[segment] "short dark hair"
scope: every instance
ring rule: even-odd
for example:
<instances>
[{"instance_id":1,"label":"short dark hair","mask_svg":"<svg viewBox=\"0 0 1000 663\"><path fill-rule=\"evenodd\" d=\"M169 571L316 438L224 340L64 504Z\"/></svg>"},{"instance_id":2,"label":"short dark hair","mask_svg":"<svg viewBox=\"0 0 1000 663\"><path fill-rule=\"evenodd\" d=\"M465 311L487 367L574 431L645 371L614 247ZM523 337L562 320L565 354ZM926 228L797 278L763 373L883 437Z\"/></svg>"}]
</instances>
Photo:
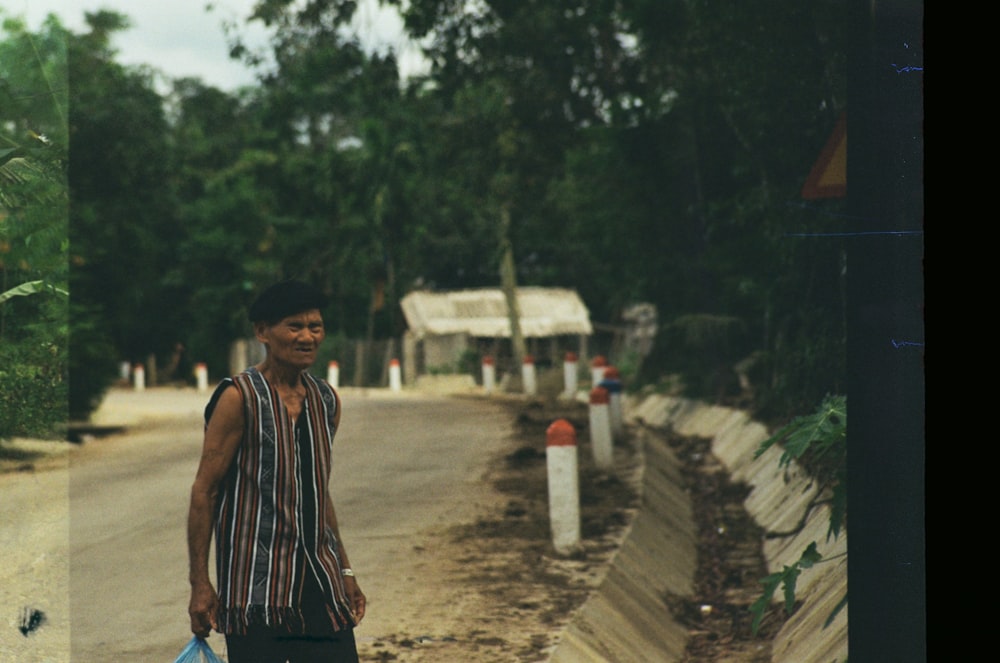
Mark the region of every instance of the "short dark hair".
<instances>
[{"instance_id":1,"label":"short dark hair","mask_svg":"<svg viewBox=\"0 0 1000 663\"><path fill-rule=\"evenodd\" d=\"M313 309L321 309L327 304L327 298L317 287L301 281L292 279L282 281L274 284L262 291L250 307L248 313L248 318L251 323L261 322L274 323L290 315Z\"/></svg>"}]
</instances>

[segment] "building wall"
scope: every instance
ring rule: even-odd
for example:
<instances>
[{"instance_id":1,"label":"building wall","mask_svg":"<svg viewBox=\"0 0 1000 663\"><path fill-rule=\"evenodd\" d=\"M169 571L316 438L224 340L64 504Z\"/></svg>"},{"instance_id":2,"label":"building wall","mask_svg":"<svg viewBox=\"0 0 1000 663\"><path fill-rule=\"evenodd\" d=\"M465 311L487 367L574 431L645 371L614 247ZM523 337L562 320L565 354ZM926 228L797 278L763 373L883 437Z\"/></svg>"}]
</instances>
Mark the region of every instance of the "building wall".
<instances>
[{"instance_id":1,"label":"building wall","mask_svg":"<svg viewBox=\"0 0 1000 663\"><path fill-rule=\"evenodd\" d=\"M423 341L423 363L422 372L428 373L435 372L454 372L459 369L462 357L469 347L469 338L467 333L457 333L453 334L427 337Z\"/></svg>"}]
</instances>

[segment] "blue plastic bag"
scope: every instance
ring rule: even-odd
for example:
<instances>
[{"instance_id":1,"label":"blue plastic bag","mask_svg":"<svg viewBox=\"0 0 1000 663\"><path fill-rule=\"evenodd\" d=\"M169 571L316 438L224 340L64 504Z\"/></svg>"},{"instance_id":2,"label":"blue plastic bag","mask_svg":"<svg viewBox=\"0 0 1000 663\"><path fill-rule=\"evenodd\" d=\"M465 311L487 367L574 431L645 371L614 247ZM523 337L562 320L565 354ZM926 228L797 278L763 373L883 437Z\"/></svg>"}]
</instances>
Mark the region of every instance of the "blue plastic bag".
<instances>
[{"instance_id":1,"label":"blue plastic bag","mask_svg":"<svg viewBox=\"0 0 1000 663\"><path fill-rule=\"evenodd\" d=\"M213 652L206 640L194 636L173 663L225 663L222 659Z\"/></svg>"}]
</instances>

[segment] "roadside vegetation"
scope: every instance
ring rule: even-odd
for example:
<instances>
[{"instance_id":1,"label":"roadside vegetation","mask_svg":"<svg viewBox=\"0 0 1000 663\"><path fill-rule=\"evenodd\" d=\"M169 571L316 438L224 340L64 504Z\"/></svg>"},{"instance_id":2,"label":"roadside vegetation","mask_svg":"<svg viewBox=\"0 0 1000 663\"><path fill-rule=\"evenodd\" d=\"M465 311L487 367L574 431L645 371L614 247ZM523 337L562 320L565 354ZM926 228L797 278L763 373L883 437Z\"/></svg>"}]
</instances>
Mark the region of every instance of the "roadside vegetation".
<instances>
[{"instance_id":1,"label":"roadside vegetation","mask_svg":"<svg viewBox=\"0 0 1000 663\"><path fill-rule=\"evenodd\" d=\"M68 269L66 153L67 135L66 54L62 31L52 22L35 35L26 33L17 22L4 22L5 37L0 40L0 439L13 436L58 437L63 433L67 419L68 375Z\"/></svg>"},{"instance_id":2,"label":"roadside vegetation","mask_svg":"<svg viewBox=\"0 0 1000 663\"><path fill-rule=\"evenodd\" d=\"M816 497L803 514L799 525L790 532L771 532L769 536L793 536L799 531L812 510L822 505L829 507L829 524L826 539L835 539L847 531L847 402L845 396L826 397L814 413L797 417L761 444L754 458L759 458L765 451L778 443L783 451L779 459L779 467L788 467L792 461L802 466L817 483ZM781 571L770 574L762 579L763 593L749 608L753 615L752 630L755 635L772 605L772 600L780 589L781 605L786 614L792 614L796 604L796 583L801 574L824 560L814 540L803 550L799 559L783 566ZM849 597L845 594L827 619L827 625L846 607Z\"/></svg>"}]
</instances>

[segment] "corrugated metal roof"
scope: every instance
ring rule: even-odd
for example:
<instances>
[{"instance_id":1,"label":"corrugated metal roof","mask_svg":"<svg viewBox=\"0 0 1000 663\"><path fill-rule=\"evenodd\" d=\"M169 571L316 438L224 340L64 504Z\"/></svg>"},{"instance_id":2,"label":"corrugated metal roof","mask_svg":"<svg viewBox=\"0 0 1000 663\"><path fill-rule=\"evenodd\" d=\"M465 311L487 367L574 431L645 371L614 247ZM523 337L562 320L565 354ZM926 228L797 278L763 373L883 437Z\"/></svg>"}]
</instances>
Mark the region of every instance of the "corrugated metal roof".
<instances>
[{"instance_id":1,"label":"corrugated metal roof","mask_svg":"<svg viewBox=\"0 0 1000 663\"><path fill-rule=\"evenodd\" d=\"M403 297L400 303L410 331L420 338L429 335L467 333L474 337L510 337L510 325L507 313L507 305L501 288L489 289L473 289L443 292L415 291ZM546 337L560 335L592 334L588 310L574 290L559 288L521 287L516 290L521 314L520 324L524 337Z\"/></svg>"}]
</instances>

